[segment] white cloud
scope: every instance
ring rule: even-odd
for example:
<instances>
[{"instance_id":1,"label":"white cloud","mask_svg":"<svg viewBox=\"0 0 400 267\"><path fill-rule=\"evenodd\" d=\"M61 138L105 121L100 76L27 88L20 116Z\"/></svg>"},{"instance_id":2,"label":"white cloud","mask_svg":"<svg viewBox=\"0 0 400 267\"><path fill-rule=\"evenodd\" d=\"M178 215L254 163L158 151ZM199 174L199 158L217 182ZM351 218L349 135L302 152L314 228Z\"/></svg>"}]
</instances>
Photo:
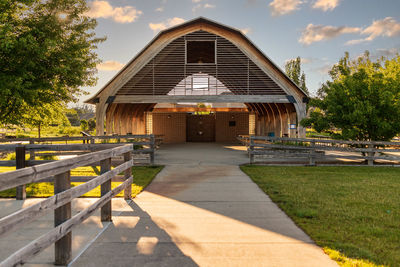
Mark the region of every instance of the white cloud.
<instances>
[{"instance_id":1,"label":"white cloud","mask_svg":"<svg viewBox=\"0 0 400 267\"><path fill-rule=\"evenodd\" d=\"M371 41L380 36L390 37L394 37L400 35L400 23L395 20L394 18L390 17L383 18L385 19L375 21L368 27L363 30L362 30L361 34L364 35L369 35L369 36L363 39L350 40L345 44L350 45L358 44L363 42L367 42Z\"/></svg>"},{"instance_id":2,"label":"white cloud","mask_svg":"<svg viewBox=\"0 0 400 267\"><path fill-rule=\"evenodd\" d=\"M163 12L164 11L164 7L159 7L154 10L157 12Z\"/></svg>"},{"instance_id":3,"label":"white cloud","mask_svg":"<svg viewBox=\"0 0 400 267\"><path fill-rule=\"evenodd\" d=\"M354 45L359 44L367 41L364 39L355 39L353 40L348 41L344 44L347 45Z\"/></svg>"},{"instance_id":4,"label":"white cloud","mask_svg":"<svg viewBox=\"0 0 400 267\"><path fill-rule=\"evenodd\" d=\"M318 0L313 4L312 8L316 9L320 9L324 11L332 10L336 8L339 4L339 0Z\"/></svg>"},{"instance_id":5,"label":"white cloud","mask_svg":"<svg viewBox=\"0 0 400 267\"><path fill-rule=\"evenodd\" d=\"M130 23L135 21L143 12L139 10L132 6L116 7L114 8L109 2L105 1L94 1L89 3L90 10L85 14L88 16L94 18L110 18L119 23Z\"/></svg>"},{"instance_id":6,"label":"white cloud","mask_svg":"<svg viewBox=\"0 0 400 267\"><path fill-rule=\"evenodd\" d=\"M246 35L252 32L252 29L250 28L242 28L244 29L240 29L241 32Z\"/></svg>"},{"instance_id":7,"label":"white cloud","mask_svg":"<svg viewBox=\"0 0 400 267\"><path fill-rule=\"evenodd\" d=\"M149 23L149 27L155 32L161 31L168 28L182 23L186 21L182 18L176 17L169 19L163 22L157 23Z\"/></svg>"},{"instance_id":8,"label":"white cloud","mask_svg":"<svg viewBox=\"0 0 400 267\"><path fill-rule=\"evenodd\" d=\"M274 0L269 4L273 16L278 16L288 14L298 9L299 9L299 5L303 3L302 2L301 0Z\"/></svg>"},{"instance_id":9,"label":"white cloud","mask_svg":"<svg viewBox=\"0 0 400 267\"><path fill-rule=\"evenodd\" d=\"M125 65L121 63L116 61L106 61L97 65L97 69L99 70L106 71L112 71L119 70Z\"/></svg>"},{"instance_id":10,"label":"white cloud","mask_svg":"<svg viewBox=\"0 0 400 267\"><path fill-rule=\"evenodd\" d=\"M194 1L192 2L197 3L199 4L195 5L192 9L192 12L196 12L198 9L202 9L202 8L204 9L215 8L216 6L212 4L207 3L203 4L200 3L202 1L200 0L198 1Z\"/></svg>"},{"instance_id":11,"label":"white cloud","mask_svg":"<svg viewBox=\"0 0 400 267\"><path fill-rule=\"evenodd\" d=\"M362 34L369 35L366 39L366 40L370 41L374 39L379 36L383 36L392 37L399 35L400 35L400 23L395 20L394 18L390 17L385 17L387 18L381 20L373 21L372 25L368 27L362 31Z\"/></svg>"},{"instance_id":12,"label":"white cloud","mask_svg":"<svg viewBox=\"0 0 400 267\"><path fill-rule=\"evenodd\" d=\"M326 40L334 38L342 34L357 33L358 33L362 30L359 28L354 27L350 27L340 26L342 27L329 26L317 25L309 24L303 31L299 41L301 43L308 45L312 44L312 43Z\"/></svg>"}]
</instances>

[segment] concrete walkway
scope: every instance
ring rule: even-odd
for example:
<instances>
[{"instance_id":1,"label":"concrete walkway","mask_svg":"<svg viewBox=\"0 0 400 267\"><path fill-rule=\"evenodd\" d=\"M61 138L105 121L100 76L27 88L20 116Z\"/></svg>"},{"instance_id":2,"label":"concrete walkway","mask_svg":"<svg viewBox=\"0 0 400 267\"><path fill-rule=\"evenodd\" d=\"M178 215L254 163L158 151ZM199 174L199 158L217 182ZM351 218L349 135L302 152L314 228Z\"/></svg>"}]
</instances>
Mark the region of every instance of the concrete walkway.
<instances>
[{"instance_id":1,"label":"concrete walkway","mask_svg":"<svg viewBox=\"0 0 400 267\"><path fill-rule=\"evenodd\" d=\"M93 243L70 265L75 266L240 266L337 266L319 247L315 246L310 238L300 229L239 169L238 164L247 163L248 159L243 147L227 146L216 144L193 143L178 145L163 145L156 155L157 163L167 165L147 189L131 202L127 202L123 210Z\"/></svg>"}]
</instances>

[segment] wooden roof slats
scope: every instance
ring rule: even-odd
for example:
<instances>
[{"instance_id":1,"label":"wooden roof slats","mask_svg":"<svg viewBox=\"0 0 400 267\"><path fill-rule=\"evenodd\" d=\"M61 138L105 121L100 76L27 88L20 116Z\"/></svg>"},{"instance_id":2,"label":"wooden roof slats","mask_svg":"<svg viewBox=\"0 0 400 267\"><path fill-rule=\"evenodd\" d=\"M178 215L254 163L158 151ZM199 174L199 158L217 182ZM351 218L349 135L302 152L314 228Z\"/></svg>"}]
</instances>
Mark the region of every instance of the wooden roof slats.
<instances>
[{"instance_id":1,"label":"wooden roof slats","mask_svg":"<svg viewBox=\"0 0 400 267\"><path fill-rule=\"evenodd\" d=\"M182 83L186 77L200 73L209 75L217 79L218 83L211 82L212 93L218 94L224 92L228 92L227 89L233 94L238 95L255 94L253 95L285 95L284 91L237 47L226 39L211 33L203 31L196 31L177 38L171 42L156 55L132 78L117 92L117 95L163 95L170 94L183 95L187 93L188 89L187 84ZM216 64L185 64L185 42L189 40L204 40L216 41Z\"/></svg>"}]
</instances>

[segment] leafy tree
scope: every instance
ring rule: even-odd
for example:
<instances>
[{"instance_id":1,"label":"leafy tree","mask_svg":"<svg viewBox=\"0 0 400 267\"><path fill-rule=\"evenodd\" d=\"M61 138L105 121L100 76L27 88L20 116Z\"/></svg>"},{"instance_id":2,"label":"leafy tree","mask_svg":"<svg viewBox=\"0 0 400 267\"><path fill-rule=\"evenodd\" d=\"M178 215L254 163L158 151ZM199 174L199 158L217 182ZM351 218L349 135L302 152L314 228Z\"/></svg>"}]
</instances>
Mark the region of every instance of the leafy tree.
<instances>
[{"instance_id":1,"label":"leafy tree","mask_svg":"<svg viewBox=\"0 0 400 267\"><path fill-rule=\"evenodd\" d=\"M318 97L311 100L312 106L317 107L310 115L309 117L300 123L304 126L312 126L318 131L329 131L333 128L341 129L341 133L336 133L336 137L353 140L389 140L400 133L400 54L391 60L383 58L373 62L370 58L368 50L364 55L355 60L351 60L348 53L334 66L330 72L332 81L327 81L321 88L318 93Z\"/></svg>"},{"instance_id":2,"label":"leafy tree","mask_svg":"<svg viewBox=\"0 0 400 267\"><path fill-rule=\"evenodd\" d=\"M80 126L82 131L87 131L88 129L88 121L84 119L85 120L81 120L80 122Z\"/></svg>"},{"instance_id":3,"label":"leafy tree","mask_svg":"<svg viewBox=\"0 0 400 267\"><path fill-rule=\"evenodd\" d=\"M30 119L29 114L33 109L38 113L46 115L42 111L44 106L63 105L68 102L77 100L76 97L84 93L79 87L92 85L97 81L94 76L98 62L97 55L94 51L96 45L105 39L96 38L93 31L97 22L84 14L88 9L85 0L7 0L0 2L0 124L23 124L25 119Z\"/></svg>"},{"instance_id":4,"label":"leafy tree","mask_svg":"<svg viewBox=\"0 0 400 267\"><path fill-rule=\"evenodd\" d=\"M65 113L66 108L60 105L56 105L54 106L50 104L44 104L43 106L32 108L27 114L26 113L22 119L25 124L33 128L38 128L38 137L41 138L41 128L52 124L60 124L65 127L70 125L69 121L66 116Z\"/></svg>"},{"instance_id":5,"label":"leafy tree","mask_svg":"<svg viewBox=\"0 0 400 267\"><path fill-rule=\"evenodd\" d=\"M292 59L285 63L285 71L288 77L296 84L305 92L308 94L308 87L307 89L306 84L305 79L306 81L305 73L301 71L301 59L302 58L298 57L296 59Z\"/></svg>"},{"instance_id":6,"label":"leafy tree","mask_svg":"<svg viewBox=\"0 0 400 267\"><path fill-rule=\"evenodd\" d=\"M92 118L88 120L88 130L90 131L94 131L96 128L96 122L95 118Z\"/></svg>"},{"instance_id":7,"label":"leafy tree","mask_svg":"<svg viewBox=\"0 0 400 267\"><path fill-rule=\"evenodd\" d=\"M69 121L72 126L79 126L80 124L79 116L77 111L74 109L67 109L66 111L66 115Z\"/></svg>"}]
</instances>

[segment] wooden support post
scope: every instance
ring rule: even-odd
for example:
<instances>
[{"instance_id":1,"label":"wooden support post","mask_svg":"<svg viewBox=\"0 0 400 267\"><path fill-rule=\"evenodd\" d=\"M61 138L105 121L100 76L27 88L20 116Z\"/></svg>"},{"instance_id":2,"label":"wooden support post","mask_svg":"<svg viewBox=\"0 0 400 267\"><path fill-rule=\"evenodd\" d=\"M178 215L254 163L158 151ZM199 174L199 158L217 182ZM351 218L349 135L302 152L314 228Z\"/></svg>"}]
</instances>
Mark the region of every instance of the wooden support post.
<instances>
[{"instance_id":1,"label":"wooden support post","mask_svg":"<svg viewBox=\"0 0 400 267\"><path fill-rule=\"evenodd\" d=\"M101 209L101 221L112 221L112 215L111 198ZM107 158L109 159L101 160L100 162L101 174L108 172L111 168L111 158ZM111 189L111 179L110 179L102 184L101 185L101 196L103 196L108 193Z\"/></svg>"},{"instance_id":2,"label":"wooden support post","mask_svg":"<svg viewBox=\"0 0 400 267\"><path fill-rule=\"evenodd\" d=\"M152 135L150 135L150 150L151 148L150 157L150 164L153 165L154 165L154 161L155 147L155 137L152 133Z\"/></svg>"},{"instance_id":3,"label":"wooden support post","mask_svg":"<svg viewBox=\"0 0 400 267\"><path fill-rule=\"evenodd\" d=\"M55 243L55 265L66 265L70 262L72 255L72 232L70 231ZM71 188L71 184L70 171L54 176L54 194L62 192ZM69 202L64 205L54 210L54 225L55 227L70 219L71 217L71 202Z\"/></svg>"},{"instance_id":4,"label":"wooden support post","mask_svg":"<svg viewBox=\"0 0 400 267\"><path fill-rule=\"evenodd\" d=\"M254 162L254 153L253 155L254 149L254 141L253 136L250 136L249 154L250 158L250 164L253 164Z\"/></svg>"},{"instance_id":5,"label":"wooden support post","mask_svg":"<svg viewBox=\"0 0 400 267\"><path fill-rule=\"evenodd\" d=\"M126 200L130 200L132 196L132 191L131 193L132 188L131 184L130 186L126 187L124 191L124 199ZM127 180L132 174L132 168L128 168L128 169L124 171L124 180ZM130 161L132 158L132 153L130 152L128 152L123 154L124 158L124 162Z\"/></svg>"},{"instance_id":6,"label":"wooden support post","mask_svg":"<svg viewBox=\"0 0 400 267\"><path fill-rule=\"evenodd\" d=\"M93 138L91 138L90 141L91 144L95 144L95 139ZM89 142L89 141L90 140L86 141Z\"/></svg>"},{"instance_id":7,"label":"wooden support post","mask_svg":"<svg viewBox=\"0 0 400 267\"><path fill-rule=\"evenodd\" d=\"M309 164L310 166L314 166L316 165L315 160L316 153L315 148L315 142L310 142L310 148L311 148L309 156Z\"/></svg>"},{"instance_id":8,"label":"wooden support post","mask_svg":"<svg viewBox=\"0 0 400 267\"><path fill-rule=\"evenodd\" d=\"M30 154L29 160L35 160L35 152L32 148L29 152ZM30 139L29 144L34 144L34 142L35 141L31 140Z\"/></svg>"},{"instance_id":9,"label":"wooden support post","mask_svg":"<svg viewBox=\"0 0 400 267\"><path fill-rule=\"evenodd\" d=\"M16 169L26 168L25 167L25 146L17 146L15 152L16 150ZM21 185L16 187L16 199L19 200L25 200L26 198L26 185Z\"/></svg>"},{"instance_id":10,"label":"wooden support post","mask_svg":"<svg viewBox=\"0 0 400 267\"><path fill-rule=\"evenodd\" d=\"M376 153L372 151L367 153L369 158L368 159L368 166L373 166L374 164L374 160L373 158L375 154ZM373 144L369 144L368 147L369 148L372 150L374 149L374 145Z\"/></svg>"}]
</instances>

